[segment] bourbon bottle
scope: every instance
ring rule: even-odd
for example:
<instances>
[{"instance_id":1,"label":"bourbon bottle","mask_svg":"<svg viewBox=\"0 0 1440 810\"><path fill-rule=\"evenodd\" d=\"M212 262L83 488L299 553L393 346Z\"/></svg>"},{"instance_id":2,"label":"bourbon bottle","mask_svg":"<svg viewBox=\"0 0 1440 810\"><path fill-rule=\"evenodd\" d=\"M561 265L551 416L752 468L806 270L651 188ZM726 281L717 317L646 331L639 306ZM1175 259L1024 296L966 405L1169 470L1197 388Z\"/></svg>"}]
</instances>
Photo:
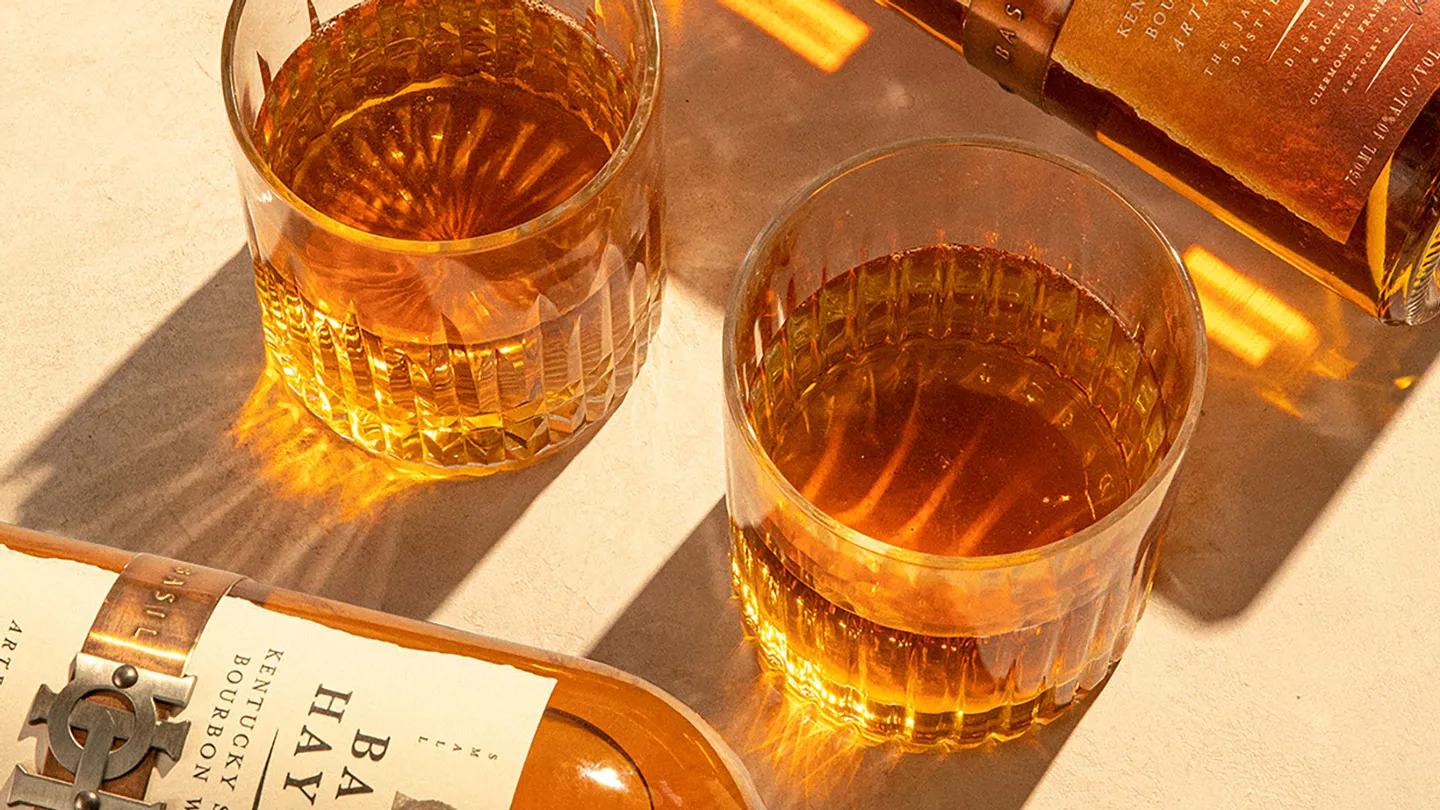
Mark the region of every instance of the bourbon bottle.
<instances>
[{"instance_id":1,"label":"bourbon bottle","mask_svg":"<svg viewBox=\"0 0 1440 810\"><path fill-rule=\"evenodd\" d=\"M224 572L0 526L0 720L7 740L0 751L12 764L6 804L61 810L227 810L231 808L346 808L350 810L642 810L646 808L737 810L763 807L737 761L705 723L674 699L630 676L591 662L540 652L267 586Z\"/></svg>"},{"instance_id":2,"label":"bourbon bottle","mask_svg":"<svg viewBox=\"0 0 1440 810\"><path fill-rule=\"evenodd\" d=\"M1419 0L1006 0L880 0L953 47L1007 89L1070 122L1289 263L1387 323L1418 324L1440 312L1440 199L1440 100L1440 16Z\"/></svg>"}]
</instances>

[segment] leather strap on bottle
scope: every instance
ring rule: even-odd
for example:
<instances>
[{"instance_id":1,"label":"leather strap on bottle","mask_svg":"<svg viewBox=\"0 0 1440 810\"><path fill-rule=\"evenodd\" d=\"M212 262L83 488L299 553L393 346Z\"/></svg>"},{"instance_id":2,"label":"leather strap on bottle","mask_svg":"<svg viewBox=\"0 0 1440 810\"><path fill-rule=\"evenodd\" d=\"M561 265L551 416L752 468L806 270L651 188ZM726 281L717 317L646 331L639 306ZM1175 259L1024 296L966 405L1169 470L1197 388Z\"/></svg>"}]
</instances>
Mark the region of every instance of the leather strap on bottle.
<instances>
[{"instance_id":1,"label":"leather strap on bottle","mask_svg":"<svg viewBox=\"0 0 1440 810\"><path fill-rule=\"evenodd\" d=\"M183 675L189 655L216 605L242 577L232 573L187 564L151 555L140 555L133 559L120 574L90 630L82 652L174 677Z\"/></svg>"},{"instance_id":2,"label":"leather strap on bottle","mask_svg":"<svg viewBox=\"0 0 1440 810\"><path fill-rule=\"evenodd\" d=\"M127 691L102 691L74 705L67 718L57 719L71 728L79 745L67 758L81 761L75 769L65 767L57 758L53 744L41 772L52 779L79 783L86 767L102 768L104 779L99 792L75 798L77 809L85 798L96 796L97 809L105 806L104 794L142 800L156 762L157 750L182 747L187 726L164 722L189 698L175 698L191 652L216 605L242 577L238 575L149 555L135 557L123 570L109 592L76 661L77 676L82 662L118 687L129 689L154 683L152 707L127 705L132 699ZM105 758L82 755L86 740L95 730L84 725L93 720L104 721L107 733L128 723L128 737ZM139 763L129 767L130 756L122 763L113 762L121 752L140 743L144 717L155 729L144 728L145 750L131 752ZM117 722L100 716L112 713L120 717ZM89 765L89 759L101 759L100 765Z\"/></svg>"},{"instance_id":3,"label":"leather strap on bottle","mask_svg":"<svg viewBox=\"0 0 1440 810\"><path fill-rule=\"evenodd\" d=\"M997 80L1005 88L1044 108L1043 87L1052 49L1071 6L1073 0L972 0L966 13L960 42L964 55L971 64Z\"/></svg>"}]
</instances>

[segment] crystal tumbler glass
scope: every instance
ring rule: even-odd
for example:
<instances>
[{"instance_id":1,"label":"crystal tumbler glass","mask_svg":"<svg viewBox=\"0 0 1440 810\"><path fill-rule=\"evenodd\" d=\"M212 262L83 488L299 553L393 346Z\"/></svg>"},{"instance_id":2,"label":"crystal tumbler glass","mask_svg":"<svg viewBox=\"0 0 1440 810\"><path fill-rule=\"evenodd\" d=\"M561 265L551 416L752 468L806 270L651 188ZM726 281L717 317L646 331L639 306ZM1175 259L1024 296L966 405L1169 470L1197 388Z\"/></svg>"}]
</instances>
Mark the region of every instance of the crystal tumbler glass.
<instances>
[{"instance_id":1,"label":"crystal tumbler glass","mask_svg":"<svg viewBox=\"0 0 1440 810\"><path fill-rule=\"evenodd\" d=\"M857 157L820 177L779 211L747 254L730 299L724 331L727 483L734 583L749 634L788 691L875 740L897 740L911 747L961 747L1017 734L1052 719L1101 684L1125 648L1146 603L1177 474L1198 417L1206 368L1205 332L1195 291L1176 253L1149 218L1087 168L1009 141L941 139L910 142Z\"/></svg>"},{"instance_id":2,"label":"crystal tumbler glass","mask_svg":"<svg viewBox=\"0 0 1440 810\"><path fill-rule=\"evenodd\" d=\"M548 0L234 0L222 43L223 92L238 153L236 162L259 295L268 360L307 407L341 435L374 452L427 470L481 473L524 465L572 441L610 414L633 382L658 322L662 289L660 102L661 53L655 8L649 0Z\"/></svg>"}]
</instances>

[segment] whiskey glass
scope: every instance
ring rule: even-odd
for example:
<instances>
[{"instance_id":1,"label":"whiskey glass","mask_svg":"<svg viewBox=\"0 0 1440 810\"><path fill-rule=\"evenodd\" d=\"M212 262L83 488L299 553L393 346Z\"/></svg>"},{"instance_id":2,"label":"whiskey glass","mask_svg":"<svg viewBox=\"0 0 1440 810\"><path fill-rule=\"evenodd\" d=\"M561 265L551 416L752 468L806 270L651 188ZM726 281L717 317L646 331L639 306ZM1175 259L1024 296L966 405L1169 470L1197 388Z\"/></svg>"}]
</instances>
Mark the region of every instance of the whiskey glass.
<instances>
[{"instance_id":1,"label":"whiskey glass","mask_svg":"<svg viewBox=\"0 0 1440 810\"><path fill-rule=\"evenodd\" d=\"M1151 220L1115 189L1076 163L1009 141L934 139L908 142L858 156L822 176L785 205L760 234L745 258L728 304L724 329L727 501L732 530L732 572L749 638L788 692L873 741L894 740L909 748L959 748L1014 737L1057 716L1101 685L1125 649L1145 606L1179 468L1198 418L1206 367L1205 333L1196 293L1178 256ZM1058 457L1041 451L1057 429L1077 438L1075 463L1099 476L1085 476L1083 498L1039 496ZM809 400L836 380L864 372L854 399ZM1056 529L1032 516L1063 501L1071 522ZM1017 410L1050 408L1032 423L996 427ZM946 402L987 402L983 426L967 412ZM951 390L936 417L921 398ZM986 545L995 536L1027 538L1010 546ZM799 436L814 438L811 454L795 451ZM890 405L891 390L913 391Z\"/></svg>"},{"instance_id":2,"label":"whiskey glass","mask_svg":"<svg viewBox=\"0 0 1440 810\"><path fill-rule=\"evenodd\" d=\"M403 466L426 472L480 474L522 466L561 448L601 422L619 403L640 370L659 320L663 286L659 26L651 0L547 0L233 0L222 43L223 93L237 151L236 163L256 280L268 363L307 407L340 435Z\"/></svg>"}]
</instances>

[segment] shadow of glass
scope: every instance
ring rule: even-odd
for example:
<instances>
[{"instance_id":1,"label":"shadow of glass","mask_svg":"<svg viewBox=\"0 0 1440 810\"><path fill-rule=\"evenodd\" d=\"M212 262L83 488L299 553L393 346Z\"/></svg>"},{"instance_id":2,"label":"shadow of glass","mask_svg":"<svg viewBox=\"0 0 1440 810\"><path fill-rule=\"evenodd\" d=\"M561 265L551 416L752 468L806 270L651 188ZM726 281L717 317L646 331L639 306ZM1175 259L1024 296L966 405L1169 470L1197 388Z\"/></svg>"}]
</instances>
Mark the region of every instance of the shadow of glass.
<instances>
[{"instance_id":1,"label":"shadow of glass","mask_svg":"<svg viewBox=\"0 0 1440 810\"><path fill-rule=\"evenodd\" d=\"M236 571L271 583L422 619L434 610L579 451L579 445L537 466L494 478L434 481L403 472L338 438L294 400L265 365L249 255L243 250L218 270L5 477L29 489L15 516L23 526Z\"/></svg>"},{"instance_id":2,"label":"shadow of glass","mask_svg":"<svg viewBox=\"0 0 1440 810\"><path fill-rule=\"evenodd\" d=\"M956 52L879 4L845 0L839 4L870 28L870 33L836 72L827 72L788 49L780 36L766 32L736 11L753 4L739 0L692 2L666 1L666 134L667 246L670 278L715 307L722 307L745 251L782 203L827 169L860 152L902 139L930 135L984 132L1022 138L1063 153L1110 156L1079 133L1005 91L970 66ZM797 15L822 14L828 3L767 3L764 7ZM817 33L836 30L822 19L808 23Z\"/></svg>"},{"instance_id":3,"label":"shadow of glass","mask_svg":"<svg viewBox=\"0 0 1440 810\"><path fill-rule=\"evenodd\" d=\"M758 665L753 647L745 643L737 603L730 598L728 521L723 500L718 502L588 655L593 658L634 673L671 692L711 722L742 758L771 808L853 808L857 810L954 810L958 808L1018 808L1023 806L1089 706L1090 700L1055 722L1014 741L953 754L906 754L891 746L862 746L845 730L832 727L782 695Z\"/></svg>"},{"instance_id":4,"label":"shadow of glass","mask_svg":"<svg viewBox=\"0 0 1440 810\"><path fill-rule=\"evenodd\" d=\"M1261 251L1215 224L1202 242L1215 252L1194 246L1185 251L1206 311L1211 363L1203 413L1188 456L1154 586L1161 598L1200 619L1213 622L1234 617L1250 606L1326 509L1440 351L1440 329L1387 327L1288 268L1277 268Z\"/></svg>"}]
</instances>

